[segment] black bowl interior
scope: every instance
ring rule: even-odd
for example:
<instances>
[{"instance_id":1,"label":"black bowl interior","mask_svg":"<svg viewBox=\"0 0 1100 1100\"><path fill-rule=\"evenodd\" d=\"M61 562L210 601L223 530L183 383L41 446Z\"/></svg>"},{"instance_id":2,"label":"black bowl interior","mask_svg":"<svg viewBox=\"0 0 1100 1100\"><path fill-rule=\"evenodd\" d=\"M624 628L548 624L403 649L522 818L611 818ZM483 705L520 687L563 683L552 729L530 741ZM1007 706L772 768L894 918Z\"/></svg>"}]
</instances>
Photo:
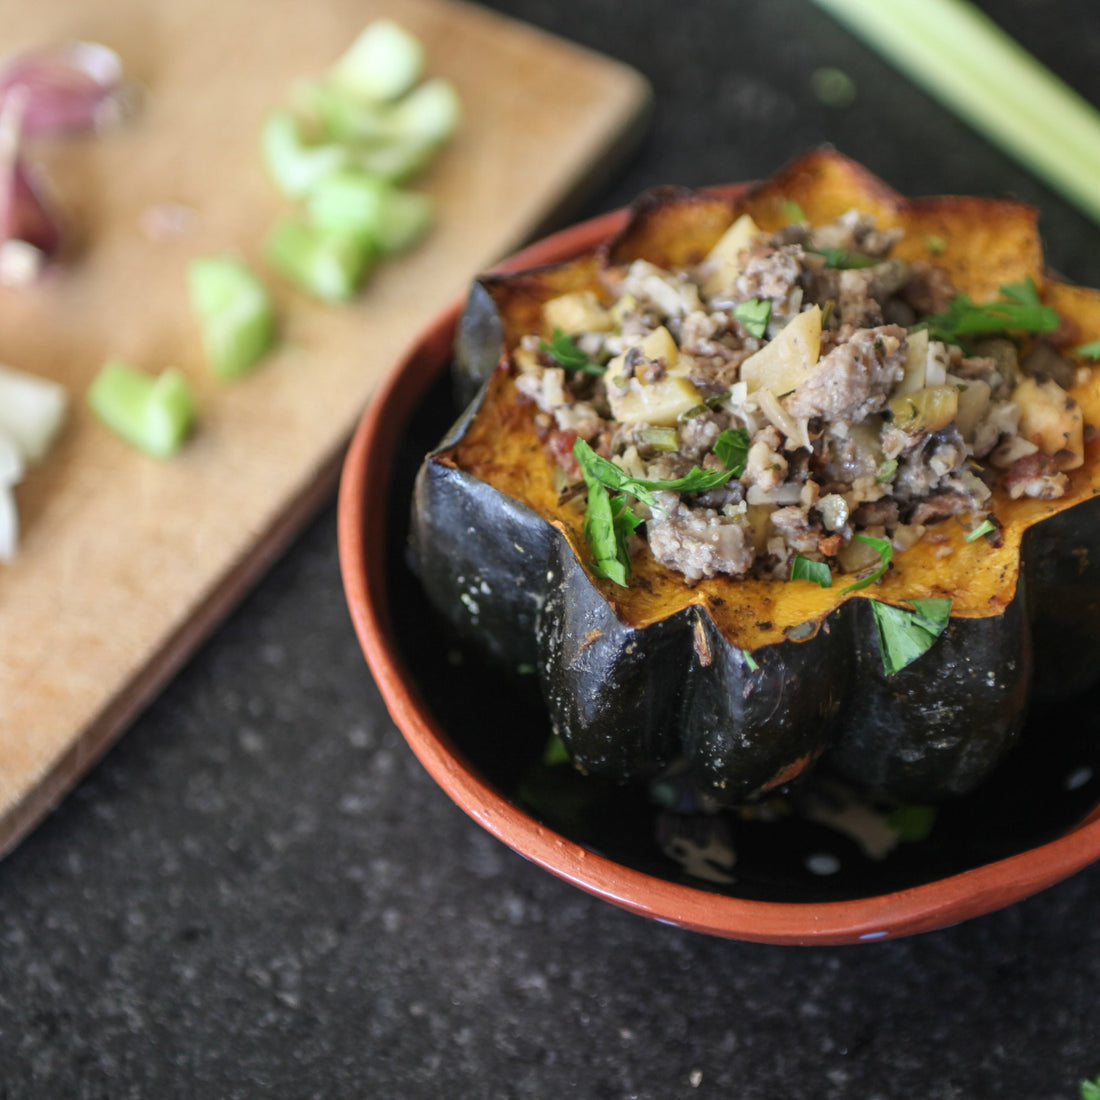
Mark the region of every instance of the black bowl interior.
<instances>
[{"instance_id":1,"label":"black bowl interior","mask_svg":"<svg viewBox=\"0 0 1100 1100\"><path fill-rule=\"evenodd\" d=\"M552 734L532 679L513 678L481 663L431 610L405 560L412 483L423 456L436 445L457 415L447 370L441 373L422 397L398 442L387 517L387 594L398 650L431 714L483 778L509 800L543 824L589 850L656 877L743 899L810 903L872 896L920 885L1025 851L1060 836L1083 818L1100 799L1100 690L1066 703L1034 709L1017 750L979 790L933 810L912 807L902 812L908 825L886 852L873 841L882 834L883 811L820 779L793 796L776 799L760 813L700 813L672 783L655 790L619 786L577 773L568 763L547 761L545 750ZM848 808L843 820L863 822L855 830L808 807Z\"/></svg>"}]
</instances>

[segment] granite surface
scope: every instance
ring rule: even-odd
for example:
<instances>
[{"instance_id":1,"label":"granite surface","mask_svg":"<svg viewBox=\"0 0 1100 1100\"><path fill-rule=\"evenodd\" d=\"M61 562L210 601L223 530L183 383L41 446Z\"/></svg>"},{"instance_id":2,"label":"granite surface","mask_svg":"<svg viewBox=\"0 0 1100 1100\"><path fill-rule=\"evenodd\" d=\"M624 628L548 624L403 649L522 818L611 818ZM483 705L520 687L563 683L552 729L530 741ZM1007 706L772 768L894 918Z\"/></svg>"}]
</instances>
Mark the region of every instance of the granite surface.
<instances>
[{"instance_id":1,"label":"granite surface","mask_svg":"<svg viewBox=\"0 0 1100 1100\"><path fill-rule=\"evenodd\" d=\"M668 1097L1075 1100L1082 1077L1100 1074L1100 866L1003 911L940 932L853 948L777 947L717 940L635 917L553 878L486 835L431 782L396 731L367 672L346 612L337 561L332 502L88 778L0 867L0 1098L261 1097L369 1098ZM640 150L584 209L596 214L659 182L697 184L760 177L806 147L828 140L910 194L950 191L1018 195L1040 205L1051 264L1076 281L1100 284L1100 231L904 80L808 1L501 0L492 6L617 57L646 73L656 92L656 116ZM1006 0L995 5L999 20L1083 93L1099 98L1100 16L1087 0ZM814 95L812 73L825 66L844 70L857 90L850 106L829 106Z\"/></svg>"}]
</instances>

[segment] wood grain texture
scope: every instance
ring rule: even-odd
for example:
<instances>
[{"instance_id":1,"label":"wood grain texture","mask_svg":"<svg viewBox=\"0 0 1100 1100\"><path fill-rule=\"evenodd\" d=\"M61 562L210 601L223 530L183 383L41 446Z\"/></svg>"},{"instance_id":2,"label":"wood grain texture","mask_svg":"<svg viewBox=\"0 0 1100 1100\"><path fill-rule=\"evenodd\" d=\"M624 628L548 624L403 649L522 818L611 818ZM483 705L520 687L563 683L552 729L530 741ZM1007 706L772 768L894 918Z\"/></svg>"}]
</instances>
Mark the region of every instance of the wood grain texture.
<instances>
[{"instance_id":1,"label":"wood grain texture","mask_svg":"<svg viewBox=\"0 0 1100 1100\"><path fill-rule=\"evenodd\" d=\"M618 152L645 114L649 88L633 70L473 6L435 0L381 2L281 0L40 0L0 0L0 53L78 36L116 48L141 91L137 113L127 125L99 138L50 143L33 150L49 174L75 238L72 254L44 283L24 292L0 291L0 361L62 381L72 396L72 416L55 451L17 487L23 535L18 560L0 567L0 852L10 849L121 732L331 492L347 440L378 379L432 315L463 292L470 278L522 242ZM194 255L234 250L262 270L263 235L287 205L264 178L256 147L264 112L284 98L293 79L322 70L368 21L394 17L424 40L431 72L454 80L465 106L463 128L418 186L436 196L442 214L433 235L415 252L380 269L359 300L346 308L321 307L269 277L282 314L282 344L255 374L229 386L209 379L184 293L185 266ZM117 354L151 370L180 366L196 388L201 410L198 431L180 456L166 463L143 457L107 433L87 412L82 397L102 361ZM189 212L186 232L156 240L142 228L150 211L174 203Z\"/></svg>"}]
</instances>

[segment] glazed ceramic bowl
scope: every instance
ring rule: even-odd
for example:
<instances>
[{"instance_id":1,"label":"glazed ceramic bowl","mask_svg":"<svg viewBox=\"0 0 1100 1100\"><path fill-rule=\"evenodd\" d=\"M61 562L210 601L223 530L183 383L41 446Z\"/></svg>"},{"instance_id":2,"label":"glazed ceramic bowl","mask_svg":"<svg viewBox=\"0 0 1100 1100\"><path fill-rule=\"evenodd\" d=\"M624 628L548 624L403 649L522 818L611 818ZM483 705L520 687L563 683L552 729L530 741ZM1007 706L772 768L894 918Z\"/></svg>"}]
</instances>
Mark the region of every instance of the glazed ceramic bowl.
<instances>
[{"instance_id":1,"label":"glazed ceramic bowl","mask_svg":"<svg viewBox=\"0 0 1100 1100\"><path fill-rule=\"evenodd\" d=\"M865 942L930 930L996 910L1063 879L1100 857L1100 713L1098 694L1032 715L1020 750L981 790L940 809L928 835L885 846L794 812L760 820L696 815L635 790L599 783L543 758L550 727L533 690L503 678L461 647L428 607L406 563L405 548L412 484L418 464L456 418L449 378L450 351L461 304L456 302L430 324L394 368L369 405L347 453L339 497L339 545L344 585L355 629L391 716L430 775L465 812L515 851L576 886L628 910L696 931L743 940L790 944ZM512 270L569 258L605 239L624 223L625 214L617 211L549 237L512 258L499 269Z\"/></svg>"}]
</instances>

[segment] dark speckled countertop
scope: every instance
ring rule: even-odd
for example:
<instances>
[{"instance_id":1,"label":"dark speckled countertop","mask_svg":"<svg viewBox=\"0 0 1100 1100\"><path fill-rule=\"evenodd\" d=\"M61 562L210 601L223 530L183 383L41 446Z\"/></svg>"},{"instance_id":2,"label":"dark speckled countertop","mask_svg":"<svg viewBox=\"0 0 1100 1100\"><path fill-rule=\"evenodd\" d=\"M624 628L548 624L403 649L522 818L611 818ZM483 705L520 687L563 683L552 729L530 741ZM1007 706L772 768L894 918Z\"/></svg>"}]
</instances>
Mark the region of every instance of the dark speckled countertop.
<instances>
[{"instance_id":1,"label":"dark speckled countertop","mask_svg":"<svg viewBox=\"0 0 1100 1100\"><path fill-rule=\"evenodd\" d=\"M1100 1074L1100 866L997 914L910 939L852 948L780 948L712 939L631 916L548 875L482 832L428 778L387 716L352 633L338 571L333 502L63 805L0 865L0 1098L517 1097L923 1100L1076 1100L1080 1078ZM1072 280L1100 285L1100 230L937 106L806 0L500 0L492 6L628 62L646 75L656 91L656 116L639 152L585 207L584 215L619 205L654 183L703 184L765 176L802 149L828 140L906 192L1012 193L1040 205L1050 264ZM984 6L1078 89L1100 102L1100 16L1090 0L1006 0ZM810 75L823 65L841 68L855 83L854 103L830 108L814 95Z\"/></svg>"}]
</instances>

